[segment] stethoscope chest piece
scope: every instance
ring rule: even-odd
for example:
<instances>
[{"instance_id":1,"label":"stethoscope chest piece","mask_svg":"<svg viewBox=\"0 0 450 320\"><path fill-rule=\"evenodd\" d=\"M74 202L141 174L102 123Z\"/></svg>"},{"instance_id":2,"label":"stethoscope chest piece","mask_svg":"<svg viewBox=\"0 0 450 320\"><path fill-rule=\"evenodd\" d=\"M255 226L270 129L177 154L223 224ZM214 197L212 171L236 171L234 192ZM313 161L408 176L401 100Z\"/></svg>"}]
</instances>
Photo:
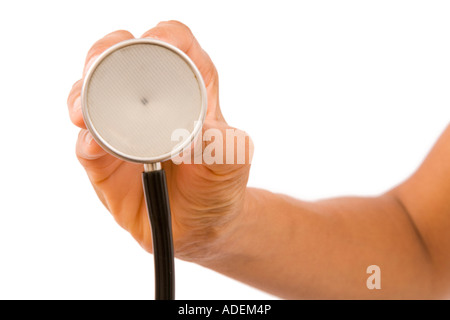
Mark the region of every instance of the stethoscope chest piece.
<instances>
[{"instance_id":1,"label":"stethoscope chest piece","mask_svg":"<svg viewBox=\"0 0 450 320\"><path fill-rule=\"evenodd\" d=\"M165 174L161 167L161 162L168 160L190 146L202 128L207 106L206 90L200 73L189 57L177 48L164 42L152 39L134 39L122 42L106 50L93 64L86 75L82 91L82 107L83 117L88 129L98 144L108 152L126 161L135 162L144 164L143 181L144 190L152 231L153 250L155 262L155 299L174 299L174 269L170 209Z\"/></svg>"}]
</instances>

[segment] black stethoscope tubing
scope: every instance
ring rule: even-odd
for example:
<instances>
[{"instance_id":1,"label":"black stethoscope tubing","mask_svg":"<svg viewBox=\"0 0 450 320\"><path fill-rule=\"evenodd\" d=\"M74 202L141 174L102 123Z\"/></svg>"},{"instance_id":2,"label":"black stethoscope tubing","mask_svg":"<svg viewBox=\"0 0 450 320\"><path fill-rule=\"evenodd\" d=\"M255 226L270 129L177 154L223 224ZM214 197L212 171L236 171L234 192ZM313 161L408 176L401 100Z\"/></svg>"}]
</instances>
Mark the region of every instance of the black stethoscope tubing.
<instances>
[{"instance_id":1,"label":"black stethoscope tubing","mask_svg":"<svg viewBox=\"0 0 450 320\"><path fill-rule=\"evenodd\" d=\"M155 300L175 300L175 283L174 260L174 254L172 230L170 206L165 172L162 168L158 170L143 172L142 177L145 199L151 227L155 275Z\"/></svg>"}]
</instances>

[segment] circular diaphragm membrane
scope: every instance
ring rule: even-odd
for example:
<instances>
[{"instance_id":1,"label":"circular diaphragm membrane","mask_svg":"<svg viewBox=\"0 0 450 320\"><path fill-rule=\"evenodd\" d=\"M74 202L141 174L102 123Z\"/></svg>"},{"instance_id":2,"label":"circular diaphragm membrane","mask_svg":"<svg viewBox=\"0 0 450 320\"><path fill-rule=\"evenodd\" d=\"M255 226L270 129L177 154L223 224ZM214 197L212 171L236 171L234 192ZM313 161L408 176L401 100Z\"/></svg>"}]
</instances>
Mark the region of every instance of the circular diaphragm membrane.
<instances>
[{"instance_id":1,"label":"circular diaphragm membrane","mask_svg":"<svg viewBox=\"0 0 450 320\"><path fill-rule=\"evenodd\" d=\"M87 73L82 90L82 110L85 123L94 138L105 150L118 157L128 161L147 163L164 161L177 154L192 143L202 126L206 113L207 103L206 90L200 73L189 57L176 47L154 39L134 39L122 42L106 50L96 61Z\"/></svg>"}]
</instances>

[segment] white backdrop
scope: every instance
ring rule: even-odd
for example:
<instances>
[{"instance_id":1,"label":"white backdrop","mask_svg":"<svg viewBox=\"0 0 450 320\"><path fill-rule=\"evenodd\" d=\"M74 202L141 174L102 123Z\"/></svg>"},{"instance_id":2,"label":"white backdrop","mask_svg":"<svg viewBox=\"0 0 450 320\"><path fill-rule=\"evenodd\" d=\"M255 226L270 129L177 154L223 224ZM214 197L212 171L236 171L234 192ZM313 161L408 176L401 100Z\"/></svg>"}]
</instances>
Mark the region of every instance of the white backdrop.
<instances>
[{"instance_id":1,"label":"white backdrop","mask_svg":"<svg viewBox=\"0 0 450 320\"><path fill-rule=\"evenodd\" d=\"M117 29L126 29L139 36L161 20L177 19L187 24L214 61L220 74L221 102L224 115L229 123L250 133L256 148L249 185L286 193L305 200L344 195L376 195L399 183L417 168L439 135L450 121L450 3L446 1L207 1L2 1L0 5L0 35L2 41L0 55L1 158L0 193L0 299L153 299L153 257L142 250L127 232L120 228L98 200L74 154L78 129L71 124L67 112L66 99L72 84L80 77L85 55L92 44L104 35ZM270 299L274 297L195 265L176 261L177 299Z\"/></svg>"}]
</instances>

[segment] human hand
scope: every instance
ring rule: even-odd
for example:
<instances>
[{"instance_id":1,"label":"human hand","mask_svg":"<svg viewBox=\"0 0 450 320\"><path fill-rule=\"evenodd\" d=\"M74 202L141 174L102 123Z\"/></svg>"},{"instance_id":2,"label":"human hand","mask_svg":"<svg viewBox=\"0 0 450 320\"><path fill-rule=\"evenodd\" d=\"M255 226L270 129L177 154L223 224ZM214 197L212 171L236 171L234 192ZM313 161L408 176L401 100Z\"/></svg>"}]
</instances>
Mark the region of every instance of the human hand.
<instances>
[{"instance_id":1,"label":"human hand","mask_svg":"<svg viewBox=\"0 0 450 320\"><path fill-rule=\"evenodd\" d=\"M203 261L212 258L220 252L219 247L224 246L239 224L239 220L244 215L246 199L246 186L249 174L252 145L250 139L245 140L245 162L241 164L175 164L170 160L163 163L162 167L166 172L172 217L172 225L175 253L176 257L190 261ZM142 165L121 160L104 151L95 141L85 126L81 110L81 90L84 78L89 68L102 52L120 42L134 38L131 33L121 30L109 34L94 44L87 56L82 79L75 83L68 97L69 114L73 123L81 128L76 147L77 157L84 168L100 200L111 213L120 226L129 231L145 250L152 252L151 234L141 180ZM218 95L218 76L216 68L207 54L200 46L188 27L177 21L162 22L143 34L142 38L155 38L174 45L187 54L196 65L202 75L207 90L208 102L207 113L202 132L212 129L220 130L225 141L226 131L232 128L226 122L220 110ZM227 148L224 147L223 158L225 162ZM204 150L209 141L203 141L202 146ZM244 135L243 131L238 131L237 135Z\"/></svg>"}]
</instances>

